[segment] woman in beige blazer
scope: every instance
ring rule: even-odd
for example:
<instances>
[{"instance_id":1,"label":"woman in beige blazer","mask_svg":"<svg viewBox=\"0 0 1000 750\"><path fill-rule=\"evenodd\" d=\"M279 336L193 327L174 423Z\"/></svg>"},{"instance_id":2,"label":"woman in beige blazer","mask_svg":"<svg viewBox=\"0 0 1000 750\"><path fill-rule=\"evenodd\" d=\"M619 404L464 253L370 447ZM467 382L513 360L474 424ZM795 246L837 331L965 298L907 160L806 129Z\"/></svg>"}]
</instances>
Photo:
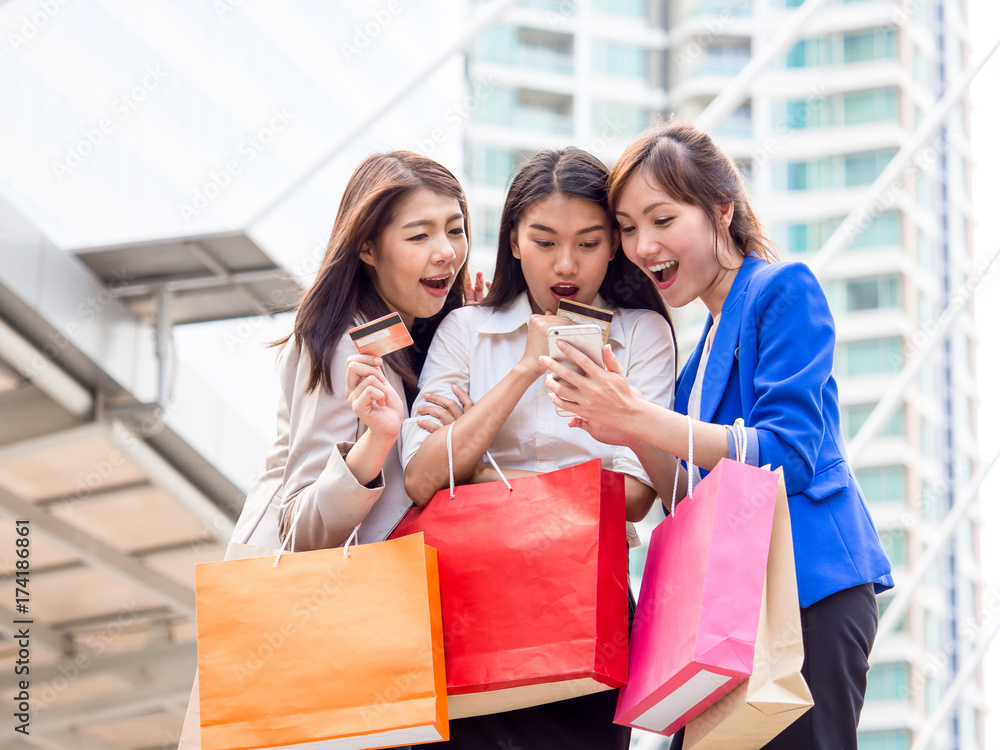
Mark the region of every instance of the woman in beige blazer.
<instances>
[{"instance_id":1,"label":"woman in beige blazer","mask_svg":"<svg viewBox=\"0 0 1000 750\"><path fill-rule=\"evenodd\" d=\"M341 546L358 524L360 543L384 540L412 503L404 490L397 435L413 397L423 357L439 321L452 309L463 304L463 285L453 282L465 277L468 248L468 213L462 187L448 170L428 158L407 152L371 155L357 168L344 193L321 269L299 307L293 332L282 341L277 365L281 382L277 438L268 456L265 473L252 485L233 540L274 547L289 533L296 551ZM393 311L400 313L416 344L381 358L358 355L347 330Z\"/></svg>"},{"instance_id":2,"label":"woman in beige blazer","mask_svg":"<svg viewBox=\"0 0 1000 750\"><path fill-rule=\"evenodd\" d=\"M342 546L357 526L361 543L384 540L412 504L404 489L398 435L416 393L417 377L436 327L446 314L464 303L466 294L478 298L483 290L482 276L477 274L476 288L466 290L469 222L466 198L458 181L444 166L418 154L402 151L368 156L349 178L321 267L298 309L293 332L282 341L277 361L281 388L277 421L277 437L268 455L264 474L252 484L231 541L277 549L286 538L295 551ZM358 354L347 330L392 312L399 313L415 344L380 358ZM442 397L418 411L448 424L470 403L464 393L455 392L461 403ZM197 676L179 747L200 748ZM430 431L439 423L421 420Z\"/></svg>"}]
</instances>

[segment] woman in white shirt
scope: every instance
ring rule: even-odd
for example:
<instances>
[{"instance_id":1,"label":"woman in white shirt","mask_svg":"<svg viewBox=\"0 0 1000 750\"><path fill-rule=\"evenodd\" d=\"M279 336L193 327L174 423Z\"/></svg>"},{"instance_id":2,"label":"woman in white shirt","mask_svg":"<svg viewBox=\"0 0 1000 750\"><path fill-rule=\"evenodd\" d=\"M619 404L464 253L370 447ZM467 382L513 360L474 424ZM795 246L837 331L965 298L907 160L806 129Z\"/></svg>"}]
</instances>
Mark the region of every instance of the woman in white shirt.
<instances>
[{"instance_id":1,"label":"woman in white shirt","mask_svg":"<svg viewBox=\"0 0 1000 750\"><path fill-rule=\"evenodd\" d=\"M634 453L626 448L607 446L568 426L569 419L558 416L540 377L546 372L537 359L547 351L547 328L569 322L554 314L561 298L614 311L608 342L630 379L648 398L669 409L673 399L675 347L670 321L657 292L619 249L619 233L605 197L608 168L594 156L577 148L541 151L522 165L510 185L501 219L495 277L483 305L455 310L441 323L428 352L412 417L403 426L403 466L407 494L421 506L449 482L444 430L430 432L422 427L428 417L455 421L453 432L455 483L494 481L497 473L482 460L487 448L508 477L555 470L600 457L604 467L626 474L626 517L632 522L644 518L657 495ZM451 722L451 747L496 749L498 742L530 747L627 748L630 730L612 723L617 691L607 692L529 709ZM456 387L467 391L473 402L462 415L434 404L431 399L458 395Z\"/></svg>"}]
</instances>

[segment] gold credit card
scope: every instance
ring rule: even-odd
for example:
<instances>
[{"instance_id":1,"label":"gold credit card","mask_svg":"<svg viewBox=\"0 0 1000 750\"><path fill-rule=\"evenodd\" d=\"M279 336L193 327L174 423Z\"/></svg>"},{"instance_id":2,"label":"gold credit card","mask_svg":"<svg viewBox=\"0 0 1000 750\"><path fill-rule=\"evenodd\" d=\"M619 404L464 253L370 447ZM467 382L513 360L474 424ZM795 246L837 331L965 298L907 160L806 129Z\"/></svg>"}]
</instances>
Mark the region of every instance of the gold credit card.
<instances>
[{"instance_id":1,"label":"gold credit card","mask_svg":"<svg viewBox=\"0 0 1000 750\"><path fill-rule=\"evenodd\" d=\"M359 353L374 356L382 356L414 344L412 339L398 312L394 312L375 320L352 329L348 331Z\"/></svg>"},{"instance_id":2,"label":"gold credit card","mask_svg":"<svg viewBox=\"0 0 1000 750\"><path fill-rule=\"evenodd\" d=\"M557 310L557 315L563 316L578 324L586 324L590 323L598 325L601 329L604 344L608 343L611 324L613 317L613 312L608 310L565 299L560 299Z\"/></svg>"}]
</instances>

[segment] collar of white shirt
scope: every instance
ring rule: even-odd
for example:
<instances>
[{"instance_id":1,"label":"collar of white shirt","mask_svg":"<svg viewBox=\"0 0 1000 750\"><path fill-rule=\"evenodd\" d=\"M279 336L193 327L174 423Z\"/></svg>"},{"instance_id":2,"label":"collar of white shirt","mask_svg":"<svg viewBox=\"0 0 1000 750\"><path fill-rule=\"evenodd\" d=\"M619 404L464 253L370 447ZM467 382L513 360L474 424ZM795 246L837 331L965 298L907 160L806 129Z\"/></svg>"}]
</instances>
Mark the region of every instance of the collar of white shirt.
<instances>
[{"instance_id":1,"label":"collar of white shirt","mask_svg":"<svg viewBox=\"0 0 1000 750\"><path fill-rule=\"evenodd\" d=\"M502 310L497 309L475 330L479 333L492 334L502 334L511 333L526 325L532 313L527 290L518 295L507 308ZM609 341L613 341L620 346L624 346L626 339L621 317L621 311L607 307L599 293L590 305L606 309L613 309L614 313L609 334Z\"/></svg>"}]
</instances>

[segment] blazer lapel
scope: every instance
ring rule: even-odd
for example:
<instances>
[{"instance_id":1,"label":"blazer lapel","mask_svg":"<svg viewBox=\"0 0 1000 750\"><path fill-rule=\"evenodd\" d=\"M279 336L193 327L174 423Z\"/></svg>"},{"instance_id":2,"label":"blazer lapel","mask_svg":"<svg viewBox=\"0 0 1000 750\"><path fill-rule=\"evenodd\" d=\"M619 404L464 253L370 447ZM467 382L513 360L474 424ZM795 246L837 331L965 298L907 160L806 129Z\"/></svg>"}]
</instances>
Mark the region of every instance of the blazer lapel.
<instances>
[{"instance_id":1,"label":"blazer lapel","mask_svg":"<svg viewBox=\"0 0 1000 750\"><path fill-rule=\"evenodd\" d=\"M720 404L736 358L741 326L742 328L746 287L753 275L754 266L764 261L754 258L747 258L743 262L724 303L719 325L711 348L702 386L702 393L700 414L703 421L712 421Z\"/></svg>"}]
</instances>

